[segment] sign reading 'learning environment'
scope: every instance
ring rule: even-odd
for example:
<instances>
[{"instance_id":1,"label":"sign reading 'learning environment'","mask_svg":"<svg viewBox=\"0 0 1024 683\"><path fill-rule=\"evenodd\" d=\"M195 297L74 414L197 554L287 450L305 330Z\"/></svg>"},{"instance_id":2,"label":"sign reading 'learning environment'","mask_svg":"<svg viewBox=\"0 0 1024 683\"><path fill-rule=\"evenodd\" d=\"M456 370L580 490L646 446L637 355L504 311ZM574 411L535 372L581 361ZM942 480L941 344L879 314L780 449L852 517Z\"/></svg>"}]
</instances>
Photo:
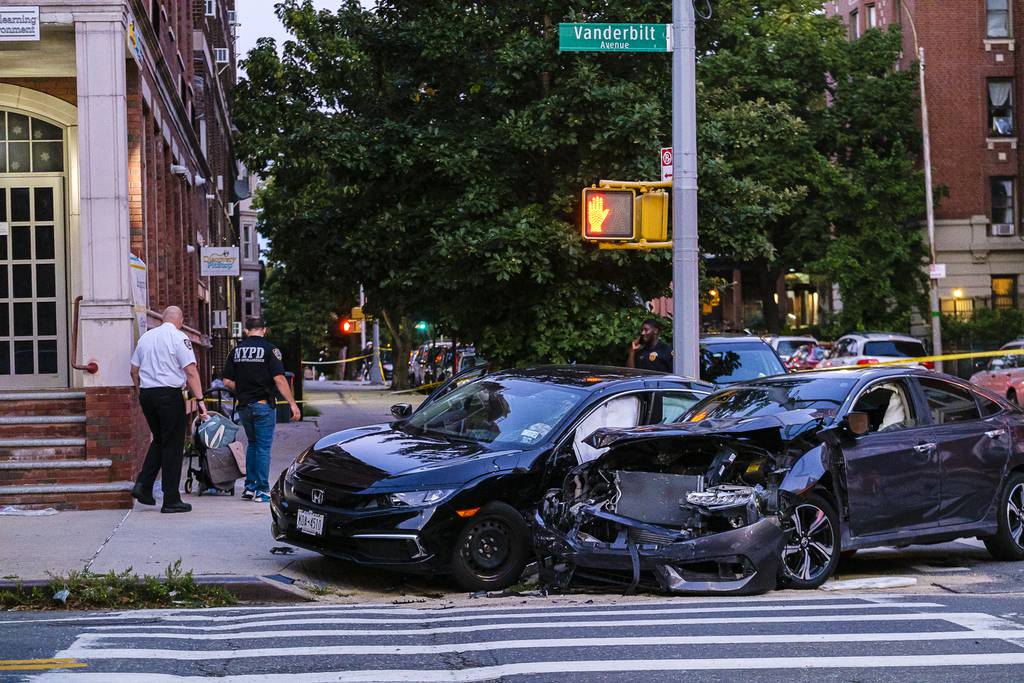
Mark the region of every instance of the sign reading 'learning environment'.
<instances>
[{"instance_id":1,"label":"sign reading 'learning environment'","mask_svg":"<svg viewBox=\"0 0 1024 683\"><path fill-rule=\"evenodd\" d=\"M559 27L559 51L642 52L671 52L671 37L670 24L630 24L612 23L608 24L562 23Z\"/></svg>"},{"instance_id":2,"label":"sign reading 'learning environment'","mask_svg":"<svg viewBox=\"0 0 1024 683\"><path fill-rule=\"evenodd\" d=\"M39 24L39 6L12 6L10 7L0 7L0 41L40 41Z\"/></svg>"}]
</instances>

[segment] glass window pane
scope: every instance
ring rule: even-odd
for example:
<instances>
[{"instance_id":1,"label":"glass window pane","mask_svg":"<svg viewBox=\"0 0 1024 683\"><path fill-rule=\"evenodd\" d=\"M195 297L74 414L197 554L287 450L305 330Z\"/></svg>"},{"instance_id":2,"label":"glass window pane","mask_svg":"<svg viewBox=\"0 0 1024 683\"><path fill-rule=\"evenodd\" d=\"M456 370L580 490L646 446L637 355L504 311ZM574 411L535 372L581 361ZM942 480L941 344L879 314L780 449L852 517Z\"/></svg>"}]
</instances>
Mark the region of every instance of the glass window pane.
<instances>
[{"instance_id":1,"label":"glass window pane","mask_svg":"<svg viewBox=\"0 0 1024 683\"><path fill-rule=\"evenodd\" d=\"M979 412L972 393L960 387L941 380L920 379L921 386L927 398L934 424L947 424L979 419Z\"/></svg>"},{"instance_id":2,"label":"glass window pane","mask_svg":"<svg viewBox=\"0 0 1024 683\"><path fill-rule=\"evenodd\" d=\"M57 344L56 340L40 340L38 343L38 373L43 374L54 374L58 372L57 355Z\"/></svg>"},{"instance_id":3,"label":"glass window pane","mask_svg":"<svg viewBox=\"0 0 1024 683\"><path fill-rule=\"evenodd\" d=\"M14 173L25 173L30 172L30 143L26 142L11 142L9 145L9 158L8 160L9 172Z\"/></svg>"},{"instance_id":4,"label":"glass window pane","mask_svg":"<svg viewBox=\"0 0 1024 683\"><path fill-rule=\"evenodd\" d=\"M27 226L17 226L10 229L11 241L11 258L14 260L27 260L32 258L31 253L31 228Z\"/></svg>"},{"instance_id":5,"label":"glass window pane","mask_svg":"<svg viewBox=\"0 0 1024 683\"><path fill-rule=\"evenodd\" d=\"M5 299L9 297L8 278L8 267L5 263L0 266L0 299Z\"/></svg>"},{"instance_id":6,"label":"glass window pane","mask_svg":"<svg viewBox=\"0 0 1024 683\"><path fill-rule=\"evenodd\" d=\"M14 321L13 328L14 336L34 336L33 323L33 305L30 303L16 303L13 305L14 311Z\"/></svg>"},{"instance_id":7,"label":"glass window pane","mask_svg":"<svg viewBox=\"0 0 1024 683\"><path fill-rule=\"evenodd\" d=\"M13 188L11 191L11 204L10 221L30 221L29 188Z\"/></svg>"},{"instance_id":8,"label":"glass window pane","mask_svg":"<svg viewBox=\"0 0 1024 683\"><path fill-rule=\"evenodd\" d=\"M12 265L13 283L13 298L31 298L32 294L32 266L28 264Z\"/></svg>"},{"instance_id":9,"label":"glass window pane","mask_svg":"<svg viewBox=\"0 0 1024 683\"><path fill-rule=\"evenodd\" d=\"M0 140L6 140L6 112L0 111Z\"/></svg>"},{"instance_id":10,"label":"glass window pane","mask_svg":"<svg viewBox=\"0 0 1024 683\"><path fill-rule=\"evenodd\" d=\"M44 336L56 335L56 303L52 302L46 303L37 303L37 335Z\"/></svg>"},{"instance_id":11,"label":"glass window pane","mask_svg":"<svg viewBox=\"0 0 1024 683\"><path fill-rule=\"evenodd\" d=\"M0 303L0 337L10 337L10 325L9 316L10 312L8 303Z\"/></svg>"},{"instance_id":12,"label":"glass window pane","mask_svg":"<svg viewBox=\"0 0 1024 683\"><path fill-rule=\"evenodd\" d=\"M2 188L0 188L0 221L7 221L7 195L6 191ZM0 144L0 149L4 149L6 147L2 144ZM0 172L2 172L2 167L0 167Z\"/></svg>"},{"instance_id":13,"label":"glass window pane","mask_svg":"<svg viewBox=\"0 0 1024 683\"><path fill-rule=\"evenodd\" d=\"M31 122L32 130L32 140L57 140L59 141L63 139L63 132L59 127L36 118L33 118Z\"/></svg>"},{"instance_id":14,"label":"glass window pane","mask_svg":"<svg viewBox=\"0 0 1024 683\"><path fill-rule=\"evenodd\" d=\"M55 286L55 265L51 264L42 264L36 266L36 297L41 298L56 297Z\"/></svg>"},{"instance_id":15,"label":"glass window pane","mask_svg":"<svg viewBox=\"0 0 1024 683\"><path fill-rule=\"evenodd\" d=\"M40 187L34 189L34 198L35 202L34 209L34 221L41 222L52 221L54 216L53 195L53 189L49 187Z\"/></svg>"},{"instance_id":16,"label":"glass window pane","mask_svg":"<svg viewBox=\"0 0 1024 683\"><path fill-rule=\"evenodd\" d=\"M7 148L6 143L0 142L0 173L4 173L7 172Z\"/></svg>"},{"instance_id":17,"label":"glass window pane","mask_svg":"<svg viewBox=\"0 0 1024 683\"><path fill-rule=\"evenodd\" d=\"M36 241L35 246L35 259L44 260L54 259L54 226L50 225L37 226L35 232Z\"/></svg>"},{"instance_id":18,"label":"glass window pane","mask_svg":"<svg viewBox=\"0 0 1024 683\"><path fill-rule=\"evenodd\" d=\"M29 118L25 115L8 112L8 138L11 140L29 140Z\"/></svg>"},{"instance_id":19,"label":"glass window pane","mask_svg":"<svg viewBox=\"0 0 1024 683\"><path fill-rule=\"evenodd\" d=\"M33 341L16 341L14 344L14 368L15 374L34 374Z\"/></svg>"},{"instance_id":20,"label":"glass window pane","mask_svg":"<svg viewBox=\"0 0 1024 683\"><path fill-rule=\"evenodd\" d=\"M9 341L0 341L0 375L9 375L11 370L10 357L10 351L11 349Z\"/></svg>"},{"instance_id":21,"label":"glass window pane","mask_svg":"<svg viewBox=\"0 0 1024 683\"><path fill-rule=\"evenodd\" d=\"M58 172L63 171L63 144L59 142L36 142L32 143L33 172Z\"/></svg>"}]
</instances>

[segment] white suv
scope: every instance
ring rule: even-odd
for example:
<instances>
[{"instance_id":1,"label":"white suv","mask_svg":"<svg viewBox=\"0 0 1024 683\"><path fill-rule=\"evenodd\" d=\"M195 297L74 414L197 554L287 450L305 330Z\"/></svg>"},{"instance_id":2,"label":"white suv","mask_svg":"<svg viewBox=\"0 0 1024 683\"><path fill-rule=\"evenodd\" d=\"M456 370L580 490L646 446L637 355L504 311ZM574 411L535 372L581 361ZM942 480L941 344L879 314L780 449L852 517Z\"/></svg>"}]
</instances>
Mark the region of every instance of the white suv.
<instances>
[{"instance_id":1,"label":"white suv","mask_svg":"<svg viewBox=\"0 0 1024 683\"><path fill-rule=\"evenodd\" d=\"M865 332L845 335L836 341L828 358L821 363L819 367L858 366L871 365L909 358L922 357L927 355L924 345L919 339L905 335L885 333ZM934 364L929 362L909 364L934 369Z\"/></svg>"}]
</instances>

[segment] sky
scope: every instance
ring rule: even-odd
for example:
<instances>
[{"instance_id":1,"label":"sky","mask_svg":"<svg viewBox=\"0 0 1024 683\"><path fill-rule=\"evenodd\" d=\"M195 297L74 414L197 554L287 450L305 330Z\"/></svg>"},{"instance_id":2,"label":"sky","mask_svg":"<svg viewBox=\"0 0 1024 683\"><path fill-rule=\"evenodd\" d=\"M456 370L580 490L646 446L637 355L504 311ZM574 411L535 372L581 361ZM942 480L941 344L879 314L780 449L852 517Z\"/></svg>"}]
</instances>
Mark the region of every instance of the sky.
<instances>
[{"instance_id":1,"label":"sky","mask_svg":"<svg viewBox=\"0 0 1024 683\"><path fill-rule=\"evenodd\" d=\"M240 23L236 47L240 60L256 45L258 38L266 36L273 37L279 45L290 36L274 14L274 6L277 0L238 0L236 3L237 19ZM314 5L319 9L336 9L340 4L339 0L314 0Z\"/></svg>"}]
</instances>

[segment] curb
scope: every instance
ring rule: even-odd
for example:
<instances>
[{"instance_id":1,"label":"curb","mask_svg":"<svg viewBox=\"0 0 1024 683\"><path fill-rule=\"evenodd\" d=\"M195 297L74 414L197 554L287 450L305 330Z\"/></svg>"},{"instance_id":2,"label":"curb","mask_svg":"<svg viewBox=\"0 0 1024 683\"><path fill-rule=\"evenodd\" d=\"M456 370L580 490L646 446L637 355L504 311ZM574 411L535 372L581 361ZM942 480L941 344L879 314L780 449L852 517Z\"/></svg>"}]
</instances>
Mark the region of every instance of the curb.
<instances>
[{"instance_id":1,"label":"curb","mask_svg":"<svg viewBox=\"0 0 1024 683\"><path fill-rule=\"evenodd\" d=\"M278 603L315 602L316 598L309 593L291 584L291 580L279 575L269 576L240 576L201 575L193 577L197 585L218 585L230 592L241 602L254 603ZM0 590L29 592L33 589L49 586L51 579L28 579L26 580L0 580Z\"/></svg>"}]
</instances>

